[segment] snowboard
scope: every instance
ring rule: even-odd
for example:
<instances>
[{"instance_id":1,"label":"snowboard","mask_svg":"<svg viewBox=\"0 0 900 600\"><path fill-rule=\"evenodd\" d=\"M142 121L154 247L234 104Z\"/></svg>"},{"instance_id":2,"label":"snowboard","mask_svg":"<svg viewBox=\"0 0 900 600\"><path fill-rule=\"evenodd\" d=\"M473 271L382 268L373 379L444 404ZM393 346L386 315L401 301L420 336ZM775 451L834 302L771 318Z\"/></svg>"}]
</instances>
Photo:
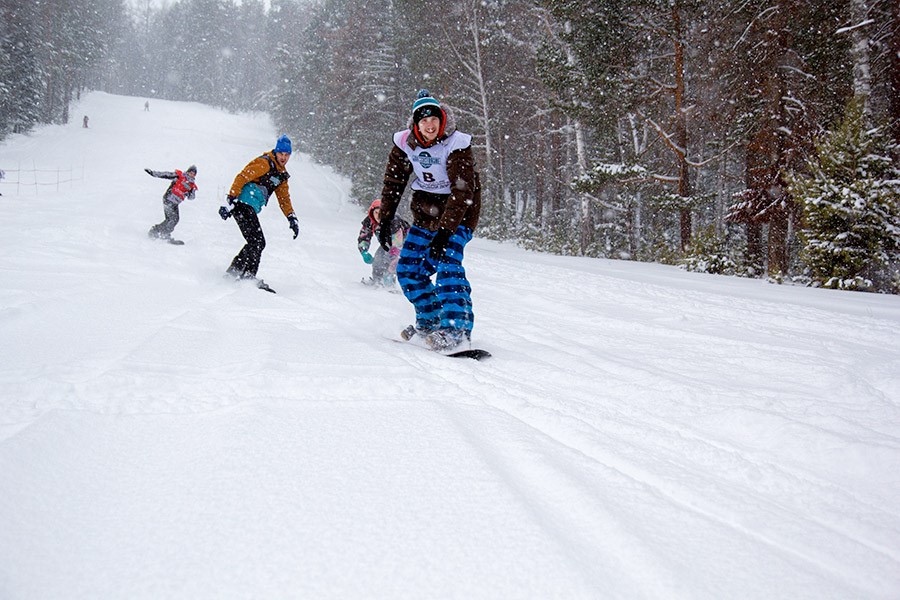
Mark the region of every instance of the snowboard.
<instances>
[{"instance_id":1,"label":"snowboard","mask_svg":"<svg viewBox=\"0 0 900 600\"><path fill-rule=\"evenodd\" d=\"M276 293L275 290L268 286L263 280L259 279L257 281L256 279L256 284L257 288L274 294Z\"/></svg>"},{"instance_id":2,"label":"snowboard","mask_svg":"<svg viewBox=\"0 0 900 600\"><path fill-rule=\"evenodd\" d=\"M446 354L442 354L442 355L454 358L470 358L479 361L492 357L491 353L482 349L466 349Z\"/></svg>"},{"instance_id":3,"label":"snowboard","mask_svg":"<svg viewBox=\"0 0 900 600\"><path fill-rule=\"evenodd\" d=\"M152 235L147 236L152 239L165 242L174 245L184 245L184 241L176 239L169 237L162 237L150 234Z\"/></svg>"},{"instance_id":4,"label":"snowboard","mask_svg":"<svg viewBox=\"0 0 900 600\"><path fill-rule=\"evenodd\" d=\"M452 350L448 352L444 352L439 350L433 350L425 346L412 342L416 335L415 325L410 325L401 332L401 339L391 338L394 342L407 344L443 356L454 358L468 358L480 361L493 357L491 353L483 349L473 348L461 350Z\"/></svg>"}]
</instances>

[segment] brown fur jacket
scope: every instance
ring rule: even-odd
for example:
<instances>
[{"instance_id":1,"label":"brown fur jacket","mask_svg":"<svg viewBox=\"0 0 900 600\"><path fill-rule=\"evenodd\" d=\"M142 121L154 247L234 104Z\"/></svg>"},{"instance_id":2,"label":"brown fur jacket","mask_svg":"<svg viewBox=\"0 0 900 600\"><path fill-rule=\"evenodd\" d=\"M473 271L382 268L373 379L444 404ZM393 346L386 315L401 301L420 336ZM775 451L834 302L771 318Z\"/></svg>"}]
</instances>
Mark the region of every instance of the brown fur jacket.
<instances>
[{"instance_id":1,"label":"brown fur jacket","mask_svg":"<svg viewBox=\"0 0 900 600\"><path fill-rule=\"evenodd\" d=\"M451 187L451 194L438 194L414 189L410 206L414 225L433 231L443 227L452 231L461 225L474 230L477 226L481 205L481 194L480 183L471 146L451 152L447 158L446 168ZM381 209L382 219L393 219L402 196L413 170L413 166L404 150L394 144L389 155L384 177ZM437 143L444 141L455 131L455 123L451 115L445 111L448 116L444 134ZM418 143L411 132L405 139L411 149L415 149Z\"/></svg>"}]
</instances>

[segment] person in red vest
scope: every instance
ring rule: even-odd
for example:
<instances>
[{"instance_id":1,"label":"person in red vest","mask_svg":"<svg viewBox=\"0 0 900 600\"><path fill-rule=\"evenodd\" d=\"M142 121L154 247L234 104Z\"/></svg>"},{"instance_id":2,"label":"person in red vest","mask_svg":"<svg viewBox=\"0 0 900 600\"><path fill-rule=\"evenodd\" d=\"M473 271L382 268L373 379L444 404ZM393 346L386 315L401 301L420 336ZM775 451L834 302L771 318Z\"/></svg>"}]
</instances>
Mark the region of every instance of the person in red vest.
<instances>
[{"instance_id":1,"label":"person in red vest","mask_svg":"<svg viewBox=\"0 0 900 600\"><path fill-rule=\"evenodd\" d=\"M143 169L150 175L154 177L173 180L163 195L164 220L150 229L148 233L150 238L163 239L173 244L182 245L182 241L173 239L171 235L180 218L179 211L179 204L185 200L193 199L198 188L195 182L197 171L196 166L192 165L185 171L175 170L174 172L162 171L154 171L150 169Z\"/></svg>"}]
</instances>

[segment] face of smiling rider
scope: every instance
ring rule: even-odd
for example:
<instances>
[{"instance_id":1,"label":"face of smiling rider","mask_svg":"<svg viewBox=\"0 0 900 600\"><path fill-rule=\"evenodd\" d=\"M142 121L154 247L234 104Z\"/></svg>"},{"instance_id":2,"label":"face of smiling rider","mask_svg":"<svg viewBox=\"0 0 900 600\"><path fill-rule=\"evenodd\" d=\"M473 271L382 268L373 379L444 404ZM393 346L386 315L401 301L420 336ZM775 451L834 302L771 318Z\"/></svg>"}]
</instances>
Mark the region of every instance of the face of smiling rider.
<instances>
[{"instance_id":1,"label":"face of smiling rider","mask_svg":"<svg viewBox=\"0 0 900 600\"><path fill-rule=\"evenodd\" d=\"M440 129L440 118L436 116L428 116L421 119L418 124L418 129L423 139L424 139L428 142L434 141L436 138Z\"/></svg>"},{"instance_id":2,"label":"face of smiling rider","mask_svg":"<svg viewBox=\"0 0 900 600\"><path fill-rule=\"evenodd\" d=\"M284 167L290 158L291 153L285 152L275 152L275 156L279 163Z\"/></svg>"}]
</instances>

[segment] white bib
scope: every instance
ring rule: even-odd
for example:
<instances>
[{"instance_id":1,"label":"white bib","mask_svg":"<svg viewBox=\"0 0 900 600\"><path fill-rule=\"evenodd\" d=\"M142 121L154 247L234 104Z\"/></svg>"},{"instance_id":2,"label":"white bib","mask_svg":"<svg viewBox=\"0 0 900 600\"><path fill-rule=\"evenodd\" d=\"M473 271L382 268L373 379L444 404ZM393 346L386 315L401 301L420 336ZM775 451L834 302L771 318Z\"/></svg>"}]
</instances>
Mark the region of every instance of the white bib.
<instances>
[{"instance_id":1,"label":"white bib","mask_svg":"<svg viewBox=\"0 0 900 600\"><path fill-rule=\"evenodd\" d=\"M453 151L468 148L471 144L471 135L455 131L445 139L427 148L419 146L414 150L407 145L408 136L413 133L408 129L393 134L393 142L404 151L412 164L416 177L411 186L413 190L419 190L439 194L451 194L451 184L447 172L447 159Z\"/></svg>"}]
</instances>

